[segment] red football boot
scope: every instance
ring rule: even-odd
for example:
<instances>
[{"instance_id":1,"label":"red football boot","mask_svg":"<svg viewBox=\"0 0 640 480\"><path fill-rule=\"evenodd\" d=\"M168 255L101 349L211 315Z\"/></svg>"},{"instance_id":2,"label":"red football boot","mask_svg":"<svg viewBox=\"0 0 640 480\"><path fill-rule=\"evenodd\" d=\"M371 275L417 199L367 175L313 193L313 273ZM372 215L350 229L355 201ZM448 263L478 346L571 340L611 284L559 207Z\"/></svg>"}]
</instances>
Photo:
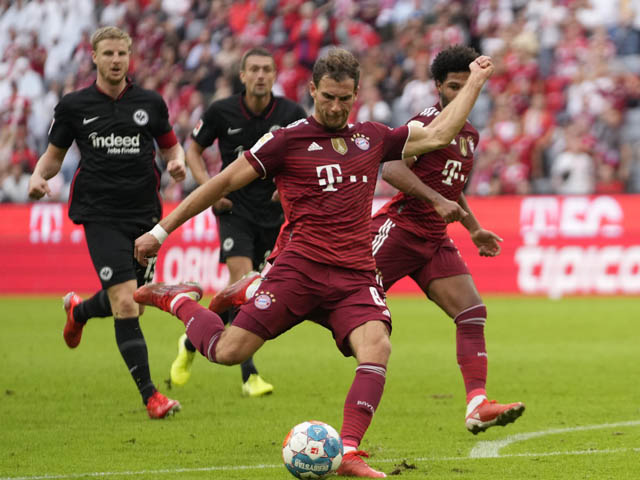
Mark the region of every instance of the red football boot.
<instances>
[{"instance_id":1,"label":"red football boot","mask_svg":"<svg viewBox=\"0 0 640 480\"><path fill-rule=\"evenodd\" d=\"M173 285L161 283L153 283L141 286L134 292L134 300L140 304L155 306L169 313L174 314L173 308L176 300L185 296L197 301L202 297L203 290L196 282L185 282Z\"/></svg>"},{"instance_id":2,"label":"red football boot","mask_svg":"<svg viewBox=\"0 0 640 480\"><path fill-rule=\"evenodd\" d=\"M484 399L480 404L467 415L465 423L468 430L475 435L476 434L484 431L493 426L504 426L513 422L522 415L525 409L525 405L520 402L505 404L500 404L493 400Z\"/></svg>"},{"instance_id":3,"label":"red football boot","mask_svg":"<svg viewBox=\"0 0 640 480\"><path fill-rule=\"evenodd\" d=\"M262 280L260 273L253 271L246 274L238 281L228 286L213 297L208 308L213 312L219 314L224 312L233 306L237 307L245 303L247 299L252 296Z\"/></svg>"},{"instance_id":4,"label":"red football boot","mask_svg":"<svg viewBox=\"0 0 640 480\"><path fill-rule=\"evenodd\" d=\"M67 317L63 332L63 336L66 343L69 348L75 348L80 344L82 333L85 323L75 322L73 313L76 306L82 302L82 298L74 292L68 292L63 298L63 304Z\"/></svg>"},{"instance_id":5,"label":"red football boot","mask_svg":"<svg viewBox=\"0 0 640 480\"><path fill-rule=\"evenodd\" d=\"M368 453L358 450L356 451L351 451L344 454L341 464L337 471L337 475L358 477L365 478L386 478L386 474L382 472L373 469L360 457L369 457Z\"/></svg>"},{"instance_id":6,"label":"red football boot","mask_svg":"<svg viewBox=\"0 0 640 480\"><path fill-rule=\"evenodd\" d=\"M181 406L179 402L168 398L159 392L157 390L149 399L146 406L148 414L151 419L162 419L173 414L181 409Z\"/></svg>"}]
</instances>

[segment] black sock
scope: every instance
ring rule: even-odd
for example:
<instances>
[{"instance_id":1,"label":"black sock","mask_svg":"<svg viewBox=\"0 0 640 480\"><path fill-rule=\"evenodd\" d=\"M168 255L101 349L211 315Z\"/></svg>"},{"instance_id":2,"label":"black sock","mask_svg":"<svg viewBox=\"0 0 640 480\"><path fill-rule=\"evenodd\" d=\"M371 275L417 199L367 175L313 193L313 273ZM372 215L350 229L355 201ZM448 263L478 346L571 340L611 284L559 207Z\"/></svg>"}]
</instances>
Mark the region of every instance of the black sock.
<instances>
[{"instance_id":1,"label":"black sock","mask_svg":"<svg viewBox=\"0 0 640 480\"><path fill-rule=\"evenodd\" d=\"M189 339L188 336L184 342L184 344L186 349L191 352L195 352L196 350L196 348Z\"/></svg>"},{"instance_id":2,"label":"black sock","mask_svg":"<svg viewBox=\"0 0 640 480\"><path fill-rule=\"evenodd\" d=\"M86 323L90 318L99 317L110 317L112 314L110 302L106 290L99 290L93 297L83 301L75 307L73 312L74 320L79 323Z\"/></svg>"},{"instance_id":3,"label":"black sock","mask_svg":"<svg viewBox=\"0 0 640 480\"><path fill-rule=\"evenodd\" d=\"M232 321L232 320L235 316L234 310L236 310L232 308L220 314L218 314L221 319L225 325L229 325ZM233 311L233 315L232 314Z\"/></svg>"},{"instance_id":4,"label":"black sock","mask_svg":"<svg viewBox=\"0 0 640 480\"><path fill-rule=\"evenodd\" d=\"M146 405L148 400L156 390L150 376L150 371L148 361L148 353L146 343L137 317L131 318L115 319L115 329L116 341L121 354L143 399L143 403Z\"/></svg>"},{"instance_id":5,"label":"black sock","mask_svg":"<svg viewBox=\"0 0 640 480\"><path fill-rule=\"evenodd\" d=\"M245 361L241 364L241 368L242 380L244 384L248 379L251 374L257 374L258 372L254 364L253 359L251 356L250 358Z\"/></svg>"}]
</instances>

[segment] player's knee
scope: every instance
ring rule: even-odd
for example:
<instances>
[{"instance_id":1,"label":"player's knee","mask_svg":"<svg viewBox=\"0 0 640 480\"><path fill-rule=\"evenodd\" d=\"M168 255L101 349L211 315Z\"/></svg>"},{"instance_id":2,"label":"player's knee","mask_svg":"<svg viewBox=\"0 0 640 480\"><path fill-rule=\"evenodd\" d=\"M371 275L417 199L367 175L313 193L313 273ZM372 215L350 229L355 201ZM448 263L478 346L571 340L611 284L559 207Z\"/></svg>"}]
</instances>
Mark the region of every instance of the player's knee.
<instances>
[{"instance_id":1,"label":"player's knee","mask_svg":"<svg viewBox=\"0 0 640 480\"><path fill-rule=\"evenodd\" d=\"M236 346L230 345L230 342L223 342L221 338L221 340L216 347L216 362L220 364L227 365L236 365L241 363L248 359L251 355L243 351Z\"/></svg>"},{"instance_id":2,"label":"player's knee","mask_svg":"<svg viewBox=\"0 0 640 480\"><path fill-rule=\"evenodd\" d=\"M381 333L381 334L368 338L366 343L357 347L356 352L356 358L360 363L367 362L377 363L386 365L390 357L392 348L389 336Z\"/></svg>"}]
</instances>

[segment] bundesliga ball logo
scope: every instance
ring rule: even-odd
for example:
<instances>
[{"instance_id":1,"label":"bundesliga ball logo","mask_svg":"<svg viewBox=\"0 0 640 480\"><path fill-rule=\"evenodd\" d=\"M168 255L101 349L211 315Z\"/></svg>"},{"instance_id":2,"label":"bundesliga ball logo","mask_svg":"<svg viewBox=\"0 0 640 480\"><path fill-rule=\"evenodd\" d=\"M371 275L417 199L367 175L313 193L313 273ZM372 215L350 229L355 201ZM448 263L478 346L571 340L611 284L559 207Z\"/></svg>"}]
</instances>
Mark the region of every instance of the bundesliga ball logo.
<instances>
[{"instance_id":1,"label":"bundesliga ball logo","mask_svg":"<svg viewBox=\"0 0 640 480\"><path fill-rule=\"evenodd\" d=\"M318 421L307 421L293 427L284 440L282 454L285 466L291 474L300 479L319 479L336 471L340 465L343 454L343 446L341 438L335 429L329 425Z\"/></svg>"}]
</instances>

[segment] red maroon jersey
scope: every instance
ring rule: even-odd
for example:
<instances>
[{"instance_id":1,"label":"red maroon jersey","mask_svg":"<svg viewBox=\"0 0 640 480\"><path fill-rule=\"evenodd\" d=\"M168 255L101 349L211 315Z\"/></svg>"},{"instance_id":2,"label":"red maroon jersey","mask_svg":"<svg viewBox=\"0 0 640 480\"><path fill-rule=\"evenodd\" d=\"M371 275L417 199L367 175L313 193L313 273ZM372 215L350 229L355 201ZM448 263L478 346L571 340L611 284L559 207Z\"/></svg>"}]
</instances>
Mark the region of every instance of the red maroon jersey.
<instances>
[{"instance_id":1,"label":"red maroon jersey","mask_svg":"<svg viewBox=\"0 0 640 480\"><path fill-rule=\"evenodd\" d=\"M427 185L449 200L457 201L469 177L473 164L473 156L479 137L477 130L467 121L461 130L447 147L429 152L418 157L412 169L415 174ZM441 238L446 235L446 224L432 206L426 202L401 192L399 192L373 216L386 213L396 225L425 238ZM441 110L441 106L437 105L425 110L411 119L425 125L434 120Z\"/></svg>"},{"instance_id":2,"label":"red maroon jersey","mask_svg":"<svg viewBox=\"0 0 640 480\"><path fill-rule=\"evenodd\" d=\"M284 249L294 251L314 261L359 270L373 270L376 266L372 256L370 230L372 202L380 162L401 159L408 137L408 127L404 126L395 129L373 122L350 124L338 131L327 130L311 116L276 131L265 134L244 156L263 178L274 178L287 223L281 234L289 236Z\"/></svg>"}]
</instances>

